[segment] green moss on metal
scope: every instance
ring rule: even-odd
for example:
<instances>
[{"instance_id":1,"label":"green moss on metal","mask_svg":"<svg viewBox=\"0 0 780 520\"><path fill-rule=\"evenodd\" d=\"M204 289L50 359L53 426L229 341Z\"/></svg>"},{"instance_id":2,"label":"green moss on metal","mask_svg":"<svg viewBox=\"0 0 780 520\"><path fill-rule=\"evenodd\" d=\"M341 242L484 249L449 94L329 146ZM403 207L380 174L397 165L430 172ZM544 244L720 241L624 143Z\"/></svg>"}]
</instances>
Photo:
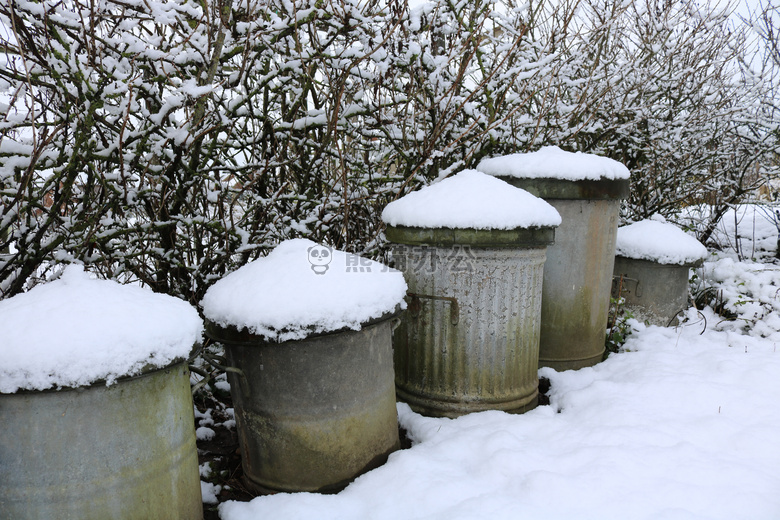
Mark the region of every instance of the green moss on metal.
<instances>
[{"instance_id":1,"label":"green moss on metal","mask_svg":"<svg viewBox=\"0 0 780 520\"><path fill-rule=\"evenodd\" d=\"M536 196L546 199L562 199L585 200L626 199L629 194L629 179L618 179L580 180L576 181L545 178L531 178L499 177L503 180Z\"/></svg>"},{"instance_id":2,"label":"green moss on metal","mask_svg":"<svg viewBox=\"0 0 780 520\"><path fill-rule=\"evenodd\" d=\"M395 417L385 413L386 406L375 409L353 410L332 410L328 416L322 416L315 413L294 418L253 413L243 414L244 434L251 436L256 449L253 455L248 455L246 474L255 490L262 493L284 491L333 492L342 489L357 476L384 463L389 455L400 447ZM389 392L382 401L395 402L395 392Z\"/></svg>"},{"instance_id":3,"label":"green moss on metal","mask_svg":"<svg viewBox=\"0 0 780 520\"><path fill-rule=\"evenodd\" d=\"M541 324L540 343L546 347L540 350L539 365L552 368L559 371L566 370L575 370L593 365L603 359L606 323L593 323L594 318L606 316L608 309L608 298L601 306L600 299L594 299L594 286L579 287L577 294L565 298L543 297L542 314L545 318Z\"/></svg>"},{"instance_id":4,"label":"green moss on metal","mask_svg":"<svg viewBox=\"0 0 780 520\"><path fill-rule=\"evenodd\" d=\"M462 228L424 228L400 226L387 226L386 235L389 241L394 243L412 245L426 245L442 247L457 245L467 245L472 247L495 248L541 247L554 243L555 230L551 227L521 228L508 230L494 229L487 230Z\"/></svg>"},{"instance_id":5,"label":"green moss on metal","mask_svg":"<svg viewBox=\"0 0 780 520\"><path fill-rule=\"evenodd\" d=\"M6 433L0 440L0 518L58 518L144 520L152 518L166 520L195 520L203 517L189 373L186 363L180 362L165 368L116 382L109 386L98 384L89 387L48 392L28 392L0 395L0 408L4 413Z\"/></svg>"}]
</instances>

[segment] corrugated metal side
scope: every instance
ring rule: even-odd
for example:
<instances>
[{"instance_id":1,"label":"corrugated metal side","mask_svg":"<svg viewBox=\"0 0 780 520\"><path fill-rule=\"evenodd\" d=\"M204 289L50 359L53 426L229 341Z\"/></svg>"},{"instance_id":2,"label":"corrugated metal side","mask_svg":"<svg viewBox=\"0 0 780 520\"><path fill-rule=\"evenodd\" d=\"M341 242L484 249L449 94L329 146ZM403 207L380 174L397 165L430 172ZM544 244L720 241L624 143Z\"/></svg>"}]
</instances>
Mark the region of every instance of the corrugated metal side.
<instances>
[{"instance_id":1,"label":"corrugated metal side","mask_svg":"<svg viewBox=\"0 0 780 520\"><path fill-rule=\"evenodd\" d=\"M475 411L494 409L521 412L536 405L538 383L537 374L542 282L545 248L513 249L482 248L460 249L398 245L393 253L397 268L404 272L410 290L419 302L408 309L394 338L397 394L416 410L431 415L456 416ZM458 308L458 323L452 324L452 303L437 298L455 298Z\"/></svg>"}]
</instances>

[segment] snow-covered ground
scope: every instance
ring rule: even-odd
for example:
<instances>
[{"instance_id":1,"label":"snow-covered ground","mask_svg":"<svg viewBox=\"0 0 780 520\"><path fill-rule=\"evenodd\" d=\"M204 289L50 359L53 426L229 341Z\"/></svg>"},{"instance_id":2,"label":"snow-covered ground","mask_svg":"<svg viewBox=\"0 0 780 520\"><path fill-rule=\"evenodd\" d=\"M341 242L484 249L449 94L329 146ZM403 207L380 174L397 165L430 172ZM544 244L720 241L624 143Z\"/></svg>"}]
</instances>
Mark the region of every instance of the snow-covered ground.
<instances>
[{"instance_id":1,"label":"snow-covered ground","mask_svg":"<svg viewBox=\"0 0 780 520\"><path fill-rule=\"evenodd\" d=\"M740 261L733 248L713 254L697 272L696 286L722 313L717 315L710 307L689 310L683 325L665 328L632 323L634 330L623 350L594 367L560 373L545 368L540 373L551 380L550 403L520 416L488 411L453 419L425 418L398 404L400 420L413 442L412 448L393 453L385 465L362 476L337 495L298 493L259 497L249 502L224 502L218 507L222 520L275 519L351 520L386 519L548 519L726 519L777 520L780 510L780 266L771 262L778 233L772 221L759 215L737 219L746 257L763 257L763 262ZM727 216L722 239L732 232Z\"/></svg>"}]
</instances>

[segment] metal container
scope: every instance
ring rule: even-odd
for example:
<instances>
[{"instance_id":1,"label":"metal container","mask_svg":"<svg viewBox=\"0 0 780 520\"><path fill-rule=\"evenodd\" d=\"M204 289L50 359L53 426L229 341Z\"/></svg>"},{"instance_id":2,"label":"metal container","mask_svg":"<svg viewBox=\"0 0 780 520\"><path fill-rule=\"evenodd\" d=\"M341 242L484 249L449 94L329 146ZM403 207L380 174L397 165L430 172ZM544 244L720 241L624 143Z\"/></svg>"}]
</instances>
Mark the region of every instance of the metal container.
<instances>
[{"instance_id":1,"label":"metal container","mask_svg":"<svg viewBox=\"0 0 780 520\"><path fill-rule=\"evenodd\" d=\"M546 248L554 240L554 228L502 230L432 229L387 226L386 235L395 244L393 256L395 267L404 273L409 287L409 306L394 336L396 387L399 398L409 404L413 410L426 415L452 417L485 410L501 410L519 414L536 407L538 398L538 350L543 268Z\"/></svg>"},{"instance_id":2,"label":"metal container","mask_svg":"<svg viewBox=\"0 0 780 520\"><path fill-rule=\"evenodd\" d=\"M559 371L592 366L603 359L611 289L620 200L628 197L629 179L608 180L586 180L530 179L501 176L502 180L542 198L552 205L561 214L562 224L557 228L555 243L548 248L544 271L539 354L539 364Z\"/></svg>"},{"instance_id":3,"label":"metal container","mask_svg":"<svg viewBox=\"0 0 780 520\"><path fill-rule=\"evenodd\" d=\"M364 324L360 331L346 330L309 337L303 340L273 343L232 327L223 328L207 322L207 335L225 345L228 362L234 369L228 373L233 399L246 484L258 493L285 491L331 492L340 490L356 477L384 463L390 453L399 448L398 428L392 359L392 328L397 321L389 316L376 321Z\"/></svg>"},{"instance_id":4,"label":"metal container","mask_svg":"<svg viewBox=\"0 0 780 520\"><path fill-rule=\"evenodd\" d=\"M101 383L82 388L42 391L22 391L12 394L0 394L0 518L11 520L36 519L66 519L93 520L203 519L202 506L189 371L185 362L179 362L162 369L152 370L136 377L121 379L109 386Z\"/></svg>"},{"instance_id":5,"label":"metal container","mask_svg":"<svg viewBox=\"0 0 780 520\"><path fill-rule=\"evenodd\" d=\"M677 315L689 307L689 288L690 268L701 265L701 261L694 264L666 264L648 260L628 258L618 255L615 260L612 294L614 298L621 296L625 299L625 308L633 314L639 321L658 326L670 326Z\"/></svg>"}]
</instances>

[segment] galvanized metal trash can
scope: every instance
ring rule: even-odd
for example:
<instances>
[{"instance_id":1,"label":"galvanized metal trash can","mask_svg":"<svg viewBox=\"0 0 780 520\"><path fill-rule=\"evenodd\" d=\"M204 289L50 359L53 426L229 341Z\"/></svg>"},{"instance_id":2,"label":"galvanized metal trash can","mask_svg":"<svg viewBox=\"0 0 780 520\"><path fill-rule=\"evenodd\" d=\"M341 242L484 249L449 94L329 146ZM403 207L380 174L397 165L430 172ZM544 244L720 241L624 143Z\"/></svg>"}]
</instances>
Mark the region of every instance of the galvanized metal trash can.
<instances>
[{"instance_id":1,"label":"galvanized metal trash can","mask_svg":"<svg viewBox=\"0 0 780 520\"><path fill-rule=\"evenodd\" d=\"M383 464L389 455L400 447L398 433L391 341L394 319L389 316L374 323L363 324L360 331L349 330L312 336L305 339L279 343L269 342L261 337L239 333L235 329L207 326L207 335L225 345L228 362L237 372L228 372L246 483L257 493L306 491L313 492L333 492L342 489L357 476Z\"/></svg>"},{"instance_id":2,"label":"galvanized metal trash can","mask_svg":"<svg viewBox=\"0 0 780 520\"><path fill-rule=\"evenodd\" d=\"M41 391L21 391L11 394L0 394L0 518L14 520L48 518L55 519L133 519L202 519L202 505L189 371L185 362L178 362L163 369L151 370L139 376L119 380L109 386L101 382L88 387Z\"/></svg>"},{"instance_id":3,"label":"galvanized metal trash can","mask_svg":"<svg viewBox=\"0 0 780 520\"><path fill-rule=\"evenodd\" d=\"M623 297L625 307L638 320L652 325L667 326L672 324L676 316L689 307L689 289L690 269L701 265L708 254L706 248L694 238L672 224L651 220L645 220L618 229L612 293L613 298Z\"/></svg>"},{"instance_id":4,"label":"galvanized metal trash can","mask_svg":"<svg viewBox=\"0 0 780 520\"><path fill-rule=\"evenodd\" d=\"M91 278L78 266L68 266L61 278L0 302L0 446L0 519L145 520L149 519L196 520L203 516L189 369L185 361L202 334L203 324L196 310L184 301L140 288Z\"/></svg>"},{"instance_id":5,"label":"galvanized metal trash can","mask_svg":"<svg viewBox=\"0 0 780 520\"><path fill-rule=\"evenodd\" d=\"M383 215L388 240L392 242L394 266L403 272L409 285L408 308L394 336L396 384L398 397L418 413L433 416L455 417L473 412L492 410L520 413L536 407L538 399L538 354L543 266L547 246L552 243L559 218L552 208L539 199L482 174L467 171L389 204ZM521 224L526 222L524 212L546 211L547 216L526 227L503 229L455 227L426 228L402 223L426 225L441 207L443 222L452 226L490 224L479 220L480 216L493 211L503 215L491 224L496 226L505 221ZM492 190L521 196L518 202L502 206L501 197L491 197ZM465 178L464 190L453 190L464 197L460 200L446 189L442 190L442 205L437 204L438 187L456 187ZM457 213L456 219L450 220L447 213ZM415 194L422 195L418 207Z\"/></svg>"},{"instance_id":6,"label":"galvanized metal trash can","mask_svg":"<svg viewBox=\"0 0 780 520\"><path fill-rule=\"evenodd\" d=\"M207 292L202 303L207 321L207 335L224 345L231 370L228 374L234 406L246 485L257 493L284 492L336 492L362 473L383 465L390 453L400 448L392 358L392 331L407 287L401 274L378 263L305 240L292 240L281 243L271 254L248 265L220 280Z\"/></svg>"},{"instance_id":7,"label":"galvanized metal trash can","mask_svg":"<svg viewBox=\"0 0 780 520\"><path fill-rule=\"evenodd\" d=\"M544 271L544 283L542 301L539 364L561 371L591 366L603 360L614 263L614 252L620 204L629 194L629 172L624 166L612 160L587 154L566 152L555 147L548 147L534 153L520 154L483 160L478 166L479 170L496 176L549 202L561 215L562 223L556 231L555 243L548 248Z\"/></svg>"}]
</instances>

